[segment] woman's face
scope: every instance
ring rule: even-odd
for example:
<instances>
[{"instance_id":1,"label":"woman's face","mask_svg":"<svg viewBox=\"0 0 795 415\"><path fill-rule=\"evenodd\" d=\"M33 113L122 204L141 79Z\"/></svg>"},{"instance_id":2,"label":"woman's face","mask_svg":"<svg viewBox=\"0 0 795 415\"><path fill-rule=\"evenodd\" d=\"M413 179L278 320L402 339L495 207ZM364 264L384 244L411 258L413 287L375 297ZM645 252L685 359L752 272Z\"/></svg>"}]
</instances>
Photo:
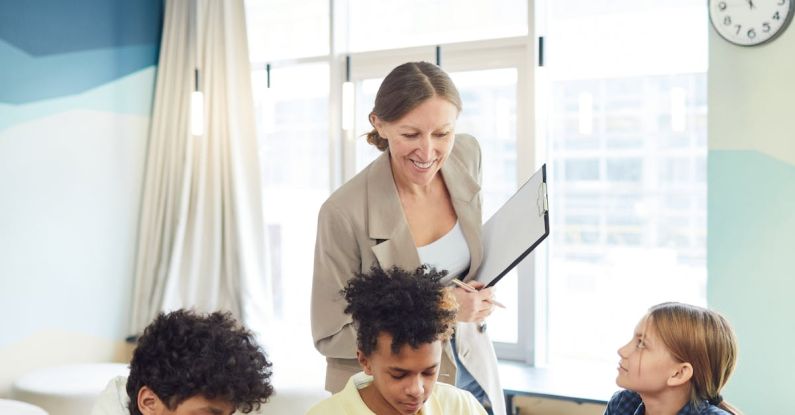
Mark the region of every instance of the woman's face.
<instances>
[{"instance_id":1,"label":"woman's face","mask_svg":"<svg viewBox=\"0 0 795 415\"><path fill-rule=\"evenodd\" d=\"M662 391L669 385L669 381L682 368L683 364L675 359L661 341L652 326L649 317L645 317L636 325L634 337L626 344L617 350L620 357L616 382L618 386L643 394L651 394Z\"/></svg>"},{"instance_id":2,"label":"woman's face","mask_svg":"<svg viewBox=\"0 0 795 415\"><path fill-rule=\"evenodd\" d=\"M440 340L424 344L415 349L408 344L404 344L396 355L391 349L392 335L383 331L378 337L375 350L368 356L364 356L360 351L358 358L366 374L373 376L372 386L379 401L384 403L398 413L408 415L413 415L419 412L431 394L438 377L438 372L441 362L442 344Z\"/></svg>"},{"instance_id":3,"label":"woman's face","mask_svg":"<svg viewBox=\"0 0 795 415\"><path fill-rule=\"evenodd\" d=\"M443 165L449 155L454 143L454 132L458 111L454 104L442 98L435 96L424 102L395 122L383 122L374 115L372 121L380 136L388 140L392 168L397 183L422 186L428 185Z\"/></svg>"}]
</instances>

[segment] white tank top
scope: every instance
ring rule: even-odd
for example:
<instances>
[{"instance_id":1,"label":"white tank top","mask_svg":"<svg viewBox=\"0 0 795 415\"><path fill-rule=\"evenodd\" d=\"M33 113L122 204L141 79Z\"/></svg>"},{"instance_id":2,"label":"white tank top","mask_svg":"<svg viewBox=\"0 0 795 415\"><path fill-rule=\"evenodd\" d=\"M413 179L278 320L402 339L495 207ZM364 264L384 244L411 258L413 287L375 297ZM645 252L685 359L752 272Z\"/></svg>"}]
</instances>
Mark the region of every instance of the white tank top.
<instances>
[{"instance_id":1,"label":"white tank top","mask_svg":"<svg viewBox=\"0 0 795 415\"><path fill-rule=\"evenodd\" d=\"M457 221L455 226L445 235L430 244L417 248L421 263L435 268L439 271L444 270L448 270L448 275L442 281L443 284L448 284L452 278L461 276L469 268L471 259L470 252L463 233Z\"/></svg>"}]
</instances>

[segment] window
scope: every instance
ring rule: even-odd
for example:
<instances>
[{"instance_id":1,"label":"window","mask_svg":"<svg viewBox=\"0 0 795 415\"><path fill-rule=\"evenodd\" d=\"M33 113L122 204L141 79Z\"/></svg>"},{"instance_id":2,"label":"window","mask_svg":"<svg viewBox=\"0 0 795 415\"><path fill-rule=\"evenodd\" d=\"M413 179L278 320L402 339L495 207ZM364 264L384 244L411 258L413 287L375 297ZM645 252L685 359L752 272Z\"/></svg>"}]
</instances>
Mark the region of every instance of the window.
<instances>
[{"instance_id":1,"label":"window","mask_svg":"<svg viewBox=\"0 0 795 415\"><path fill-rule=\"evenodd\" d=\"M274 303L280 342L272 353L288 356L282 364L296 365L292 373L316 373L320 385L324 363L312 347L309 331L309 297L317 210L328 194L381 154L361 136L371 129L367 118L383 77L400 62L435 60L434 47L441 46L441 63L461 91L464 108L456 129L477 136L483 152L483 219L487 219L541 163L547 163L552 231L546 242L498 286L498 297L509 309L496 311L488 325L500 357L552 365L585 360L614 362L616 350L648 306L669 299L704 305L706 273L706 64L707 20L705 4L697 0L539 1L500 0L496 3L445 0L396 2L354 0L293 2L281 0L247 0L248 26L264 182L274 295L284 299ZM354 129L341 131L342 97L346 53L351 57L350 76L354 86ZM536 34L528 34L528 4L535 6L534 30L545 36L544 67L534 68ZM289 363L294 354L317 357L317 361ZM270 65L271 88L266 88L266 63ZM676 20L676 31L663 26Z\"/></svg>"},{"instance_id":2,"label":"window","mask_svg":"<svg viewBox=\"0 0 795 415\"><path fill-rule=\"evenodd\" d=\"M308 381L318 388L323 388L325 360L314 350L309 323L309 305L317 214L320 206L329 194L329 165L328 119L329 75L328 65L324 63L290 65L270 70L271 88L266 87L268 75L262 67L252 70L258 138L263 178L263 194L270 264L273 305L273 321L265 322L268 327L253 327L254 331L265 330L261 337L271 358L279 367L275 368L274 375L279 385L307 386Z\"/></svg>"},{"instance_id":3,"label":"window","mask_svg":"<svg viewBox=\"0 0 795 415\"><path fill-rule=\"evenodd\" d=\"M293 3L275 0L247 0L248 30L263 176L266 215L274 297L273 310L277 321L274 330L281 341L267 347L296 373L309 373L319 366L321 381L324 362L289 362L294 350L314 356L310 337L308 295L294 296L295 292L308 293L311 287L312 261L305 260L313 255L316 211L329 193L381 154L361 136L371 129L367 117L383 77L399 63L422 60L433 61L435 45L442 45L443 66L459 87L465 106L457 131L476 135L483 149L483 174L484 218L488 218L517 188L520 167L520 136L529 141L527 129L517 118L518 108L528 106L526 74L527 37L505 38L527 34L527 1L500 0L498 5L472 1L456 2L446 1L402 3L350 1ZM500 298L510 309L497 311L490 321L490 332L497 343L523 349L517 272L505 277L500 287ZM354 83L355 122L353 131L338 131L342 110L341 93L344 60L339 53L344 50L352 53L351 76ZM390 14L394 22L405 16L406 24L381 24L374 31L372 21L385 22L383 15ZM335 55L331 55L329 45L335 45Z\"/></svg>"},{"instance_id":4,"label":"window","mask_svg":"<svg viewBox=\"0 0 795 415\"><path fill-rule=\"evenodd\" d=\"M355 123L357 135L354 138L355 142L356 162L356 172L360 171L378 157L381 153L376 147L368 143L363 135L371 131L372 127L369 121L369 114L374 106L375 96L384 78L371 78L356 82L355 89L356 93L355 104Z\"/></svg>"},{"instance_id":5,"label":"window","mask_svg":"<svg viewBox=\"0 0 795 415\"><path fill-rule=\"evenodd\" d=\"M546 158L552 169L549 179L552 231L548 241L547 286L547 331L544 343L549 366L585 360L614 364L617 347L626 341L637 321L650 306L663 301L681 301L704 305L706 293L706 88L707 5L700 1L621 1L559 0L546 2L547 14L543 17L548 47L543 72L548 84L539 105L548 108L545 122ZM676 30L658 25L676 20Z\"/></svg>"},{"instance_id":6,"label":"window","mask_svg":"<svg viewBox=\"0 0 795 415\"><path fill-rule=\"evenodd\" d=\"M245 0L249 49L251 61L257 63L311 56L325 55L329 53L329 0L303 0L299 1L281 0Z\"/></svg>"},{"instance_id":7,"label":"window","mask_svg":"<svg viewBox=\"0 0 795 415\"><path fill-rule=\"evenodd\" d=\"M474 40L502 38L527 35L527 0L495 0L487 2L476 0L406 0L402 1L380 0L348 0L348 30L349 52L356 52L393 49L407 47L453 43Z\"/></svg>"},{"instance_id":8,"label":"window","mask_svg":"<svg viewBox=\"0 0 795 415\"><path fill-rule=\"evenodd\" d=\"M483 168L482 187L483 207L483 218L485 222L517 189L516 115L517 97L517 68L508 68L450 72L451 77L459 90L464 108L456 127L457 131L470 134L477 138L481 147ZM507 309L497 308L489 319L489 330L492 341L513 344L519 342L518 321L518 299L517 274L515 269L500 281L497 295Z\"/></svg>"}]
</instances>

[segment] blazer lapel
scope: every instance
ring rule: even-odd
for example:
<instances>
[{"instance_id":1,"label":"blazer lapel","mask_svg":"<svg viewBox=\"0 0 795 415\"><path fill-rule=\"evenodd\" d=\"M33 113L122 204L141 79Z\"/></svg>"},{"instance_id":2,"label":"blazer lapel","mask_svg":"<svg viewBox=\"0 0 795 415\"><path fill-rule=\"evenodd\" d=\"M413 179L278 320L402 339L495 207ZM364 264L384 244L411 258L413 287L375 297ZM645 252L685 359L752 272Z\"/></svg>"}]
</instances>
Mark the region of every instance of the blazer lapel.
<instances>
[{"instance_id":1,"label":"blazer lapel","mask_svg":"<svg viewBox=\"0 0 795 415\"><path fill-rule=\"evenodd\" d=\"M480 186L459 159L450 157L442 168L441 172L449 193L463 233L470 251L470 265L469 270L464 278L465 281L471 280L474 276L482 261L483 251L481 240L481 228L482 222L479 196Z\"/></svg>"},{"instance_id":2,"label":"blazer lapel","mask_svg":"<svg viewBox=\"0 0 795 415\"><path fill-rule=\"evenodd\" d=\"M382 269L386 269L396 266L409 270L413 270L420 266L420 260L407 222L405 217L392 174L389 157L390 152L386 151L375 160L368 172L367 181L367 204L369 238L375 240L376 244L371 249Z\"/></svg>"},{"instance_id":3,"label":"blazer lapel","mask_svg":"<svg viewBox=\"0 0 795 415\"><path fill-rule=\"evenodd\" d=\"M367 180L368 220L369 238L375 240L376 244L371 249L381 267L385 269L397 266L410 270L422 265L400 202L390 165L389 152L385 152L377 158L369 170ZM461 227L469 248L471 257L470 268L464 280L469 280L473 278L482 261L483 251L480 235L482 222L479 196L480 186L460 160L455 157L449 157L440 171L445 182Z\"/></svg>"}]
</instances>

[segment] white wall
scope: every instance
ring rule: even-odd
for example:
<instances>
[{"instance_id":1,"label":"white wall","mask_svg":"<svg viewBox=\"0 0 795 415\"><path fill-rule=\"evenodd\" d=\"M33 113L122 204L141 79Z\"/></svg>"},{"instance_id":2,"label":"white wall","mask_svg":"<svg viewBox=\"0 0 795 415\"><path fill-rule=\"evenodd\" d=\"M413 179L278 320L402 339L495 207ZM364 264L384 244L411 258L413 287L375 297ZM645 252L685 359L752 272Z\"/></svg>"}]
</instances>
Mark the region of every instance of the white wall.
<instances>
[{"instance_id":1,"label":"white wall","mask_svg":"<svg viewBox=\"0 0 795 415\"><path fill-rule=\"evenodd\" d=\"M110 360L116 355L119 341L127 335L137 228L148 118L86 111L71 111L12 127L0 133L0 297L0 314L3 328L0 335L0 396L5 395L9 382L20 373L41 365L90 360ZM50 339L46 348L40 344L43 339ZM30 355L30 350L40 350L42 354Z\"/></svg>"}]
</instances>

